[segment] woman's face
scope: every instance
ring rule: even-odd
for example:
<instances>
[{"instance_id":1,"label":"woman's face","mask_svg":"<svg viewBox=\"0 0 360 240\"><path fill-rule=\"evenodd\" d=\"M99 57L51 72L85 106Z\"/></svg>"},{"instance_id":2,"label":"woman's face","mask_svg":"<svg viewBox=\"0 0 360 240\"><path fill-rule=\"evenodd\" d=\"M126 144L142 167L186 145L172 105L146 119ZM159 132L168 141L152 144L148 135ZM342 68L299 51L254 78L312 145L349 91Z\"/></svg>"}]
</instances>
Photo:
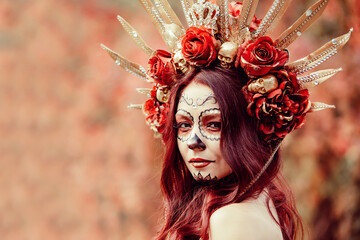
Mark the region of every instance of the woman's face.
<instances>
[{"instance_id":1,"label":"woman's face","mask_svg":"<svg viewBox=\"0 0 360 240\"><path fill-rule=\"evenodd\" d=\"M229 175L232 171L230 167L224 159L220 150L221 122L221 113L216 99L212 90L206 85L199 83L193 81L184 89L180 98L176 114L177 140L180 153L188 169L193 176L195 180L200 181L217 180Z\"/></svg>"}]
</instances>

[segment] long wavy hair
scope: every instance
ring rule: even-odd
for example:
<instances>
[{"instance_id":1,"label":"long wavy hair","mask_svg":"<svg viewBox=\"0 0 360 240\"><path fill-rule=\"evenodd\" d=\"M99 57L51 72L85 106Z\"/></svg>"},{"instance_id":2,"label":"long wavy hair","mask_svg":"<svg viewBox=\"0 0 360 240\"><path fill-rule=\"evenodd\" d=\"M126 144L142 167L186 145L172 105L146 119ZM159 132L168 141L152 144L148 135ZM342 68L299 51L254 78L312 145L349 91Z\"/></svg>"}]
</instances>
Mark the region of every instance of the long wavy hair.
<instances>
[{"instance_id":1,"label":"long wavy hair","mask_svg":"<svg viewBox=\"0 0 360 240\"><path fill-rule=\"evenodd\" d=\"M280 227L285 240L295 239L303 233L301 220L294 204L293 195L280 175L279 170L281 165L280 154L276 153L270 165L257 181L243 195L242 192L262 169L272 152L273 146L264 142L256 129L256 121L246 113L247 104L242 93L242 89L247 82L247 78L243 72L238 70L230 70L216 67L209 69L195 69L177 82L171 96L169 118L163 135L163 139L166 148L161 177L161 187L164 198L164 217L162 227L155 239L159 240L168 239L176 240L191 239L208 239L209 221L211 215L215 210L232 203L238 203L251 197L258 196L266 187L268 194L267 205L270 212L270 198L273 202L278 213L278 221L273 217ZM185 87L193 81L203 83L212 89L220 107L222 124L220 146L224 158L233 171L232 174L213 183L207 184L196 182L188 170L182 158L177 145L177 132L174 127L176 111L181 94Z\"/></svg>"}]
</instances>

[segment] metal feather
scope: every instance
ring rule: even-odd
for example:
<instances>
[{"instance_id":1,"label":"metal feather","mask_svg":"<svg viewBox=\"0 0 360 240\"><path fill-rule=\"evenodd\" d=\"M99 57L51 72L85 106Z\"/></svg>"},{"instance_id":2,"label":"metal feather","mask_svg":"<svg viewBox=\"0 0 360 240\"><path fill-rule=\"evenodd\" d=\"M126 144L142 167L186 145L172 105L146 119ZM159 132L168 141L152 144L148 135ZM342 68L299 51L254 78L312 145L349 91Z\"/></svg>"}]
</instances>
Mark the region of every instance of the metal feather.
<instances>
[{"instance_id":1,"label":"metal feather","mask_svg":"<svg viewBox=\"0 0 360 240\"><path fill-rule=\"evenodd\" d=\"M144 40L143 40L132 26L120 16L117 16L117 17L119 21L122 25L126 31L129 35L144 52L149 56L150 56L153 54L154 50L149 47Z\"/></svg>"},{"instance_id":2,"label":"metal feather","mask_svg":"<svg viewBox=\"0 0 360 240\"><path fill-rule=\"evenodd\" d=\"M170 5L167 0L155 0L155 4L158 8L160 12L164 12L162 14L166 16L167 17L169 22L172 23L176 24L181 27L183 28L183 26L181 22L176 14L173 10L171 6Z\"/></svg>"},{"instance_id":3,"label":"metal feather","mask_svg":"<svg viewBox=\"0 0 360 240\"><path fill-rule=\"evenodd\" d=\"M189 9L193 4L190 5L189 1L187 0L180 0L186 20L188 26L190 26L191 21L188 13Z\"/></svg>"},{"instance_id":4,"label":"metal feather","mask_svg":"<svg viewBox=\"0 0 360 240\"><path fill-rule=\"evenodd\" d=\"M154 6L150 0L139 0L142 5L150 17L155 26L158 30L161 35L164 29L164 25L165 23L162 17L156 7L154 7Z\"/></svg>"},{"instance_id":5,"label":"metal feather","mask_svg":"<svg viewBox=\"0 0 360 240\"><path fill-rule=\"evenodd\" d=\"M337 68L339 69L333 69L321 70L314 73L312 73L308 75L296 78L298 79L299 86L300 84L301 89L306 89L317 86L333 76L340 71L342 71L342 68Z\"/></svg>"},{"instance_id":6,"label":"metal feather","mask_svg":"<svg viewBox=\"0 0 360 240\"><path fill-rule=\"evenodd\" d=\"M142 110L143 108L143 104L131 104L127 107L130 109L137 109Z\"/></svg>"},{"instance_id":7,"label":"metal feather","mask_svg":"<svg viewBox=\"0 0 360 240\"><path fill-rule=\"evenodd\" d=\"M151 97L151 90L153 89L145 88L136 88L136 91L149 97Z\"/></svg>"},{"instance_id":8,"label":"metal feather","mask_svg":"<svg viewBox=\"0 0 360 240\"><path fill-rule=\"evenodd\" d=\"M282 16L286 10L291 0L275 0L265 16L261 22L259 28L255 31L253 33L252 37L255 39L264 36L266 32L271 32L274 28L279 20L280 20Z\"/></svg>"},{"instance_id":9,"label":"metal feather","mask_svg":"<svg viewBox=\"0 0 360 240\"><path fill-rule=\"evenodd\" d=\"M350 37L353 30L352 27L349 32L337 38L333 39L325 44L320 48L307 56L294 62L285 65L286 69L292 72L294 72L298 75L302 74L308 71L313 69L318 66L322 63L326 61L331 57L337 53L347 42L350 38Z\"/></svg>"},{"instance_id":10,"label":"metal feather","mask_svg":"<svg viewBox=\"0 0 360 240\"><path fill-rule=\"evenodd\" d=\"M331 105L320 102L313 102L311 103L311 107L309 111L310 112L314 112L318 111L332 108L336 108L335 105Z\"/></svg>"},{"instance_id":11,"label":"metal feather","mask_svg":"<svg viewBox=\"0 0 360 240\"><path fill-rule=\"evenodd\" d=\"M107 47L105 45L101 44L101 46L111 57L115 62L117 65L122 67L127 71L145 80L146 80L146 70L141 66L132 62L131 62L118 54Z\"/></svg>"},{"instance_id":12,"label":"metal feather","mask_svg":"<svg viewBox=\"0 0 360 240\"><path fill-rule=\"evenodd\" d=\"M319 0L319 1L309 8L296 22L279 36L275 41L275 46L280 49L284 49L286 48L302 34L308 28L320 17L327 5L329 0Z\"/></svg>"},{"instance_id":13,"label":"metal feather","mask_svg":"<svg viewBox=\"0 0 360 240\"><path fill-rule=\"evenodd\" d=\"M255 14L255 13L259 0L244 0L242 7L242 9L239 16L238 25L240 30L249 26L251 23Z\"/></svg>"},{"instance_id":14,"label":"metal feather","mask_svg":"<svg viewBox=\"0 0 360 240\"><path fill-rule=\"evenodd\" d=\"M217 0L217 5L219 6L220 12L219 16L218 21L220 28L220 37L221 35L223 39L221 40L226 41L229 39L230 30L229 28L230 26L230 22L228 10L228 0Z\"/></svg>"}]
</instances>

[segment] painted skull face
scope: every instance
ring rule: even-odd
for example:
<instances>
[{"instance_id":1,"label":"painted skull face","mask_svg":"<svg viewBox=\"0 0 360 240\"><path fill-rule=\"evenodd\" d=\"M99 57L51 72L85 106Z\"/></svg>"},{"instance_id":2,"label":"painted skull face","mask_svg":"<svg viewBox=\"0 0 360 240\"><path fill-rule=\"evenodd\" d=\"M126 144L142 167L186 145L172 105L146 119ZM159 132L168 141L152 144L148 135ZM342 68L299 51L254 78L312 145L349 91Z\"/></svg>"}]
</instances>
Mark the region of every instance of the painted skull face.
<instances>
[{"instance_id":1,"label":"painted skull face","mask_svg":"<svg viewBox=\"0 0 360 240\"><path fill-rule=\"evenodd\" d=\"M275 90L278 86L278 82L275 76L269 74L261 78L259 78L255 80L248 85L248 90L249 92L265 94L266 93Z\"/></svg>"},{"instance_id":2,"label":"painted skull face","mask_svg":"<svg viewBox=\"0 0 360 240\"><path fill-rule=\"evenodd\" d=\"M197 181L207 181L220 179L230 174L232 170L223 157L220 147L221 127L221 112L217 101L212 90L206 85L192 81L183 91L179 102L176 114L177 141L180 153L189 171Z\"/></svg>"}]
</instances>

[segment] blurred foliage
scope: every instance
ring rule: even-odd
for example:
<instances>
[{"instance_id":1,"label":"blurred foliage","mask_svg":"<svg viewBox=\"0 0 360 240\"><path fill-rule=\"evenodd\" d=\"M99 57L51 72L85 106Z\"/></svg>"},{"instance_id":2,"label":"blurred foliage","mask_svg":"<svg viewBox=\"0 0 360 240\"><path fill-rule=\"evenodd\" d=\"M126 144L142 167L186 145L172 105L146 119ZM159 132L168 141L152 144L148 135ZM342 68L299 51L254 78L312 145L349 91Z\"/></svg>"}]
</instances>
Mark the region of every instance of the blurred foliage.
<instances>
[{"instance_id":1,"label":"blurred foliage","mask_svg":"<svg viewBox=\"0 0 360 240\"><path fill-rule=\"evenodd\" d=\"M65 1L47 0L6 0L0 2L0 134L0 238L5 240L78 239L150 239L154 234L160 216L161 198L159 187L159 175L161 167L162 146L159 140L153 140L152 133L145 124L141 112L128 111L126 106L131 103L142 103L146 98L133 90L137 87L148 87L146 83L118 68L98 45L103 43L132 60L146 66L147 58L127 36L116 19L117 13L126 18L153 48L165 48L145 12L137 1L116 0L69 0ZM332 0L322 16L316 24L289 48L292 60L303 57L329 40L342 34L354 27L355 31L350 41L341 52L323 65L322 69L342 66L345 70L312 91L311 99L337 105L337 109L309 114L305 127L288 136L283 144L284 174L296 195L298 207L308 227L309 239L360 239L360 126L360 84L359 77L360 47L360 7L356 0ZM287 13L279 26L281 30L286 29L313 1L293 0ZM261 1L265 4L260 6L256 14L261 18L272 1ZM178 0L170 3L180 12Z\"/></svg>"}]
</instances>

